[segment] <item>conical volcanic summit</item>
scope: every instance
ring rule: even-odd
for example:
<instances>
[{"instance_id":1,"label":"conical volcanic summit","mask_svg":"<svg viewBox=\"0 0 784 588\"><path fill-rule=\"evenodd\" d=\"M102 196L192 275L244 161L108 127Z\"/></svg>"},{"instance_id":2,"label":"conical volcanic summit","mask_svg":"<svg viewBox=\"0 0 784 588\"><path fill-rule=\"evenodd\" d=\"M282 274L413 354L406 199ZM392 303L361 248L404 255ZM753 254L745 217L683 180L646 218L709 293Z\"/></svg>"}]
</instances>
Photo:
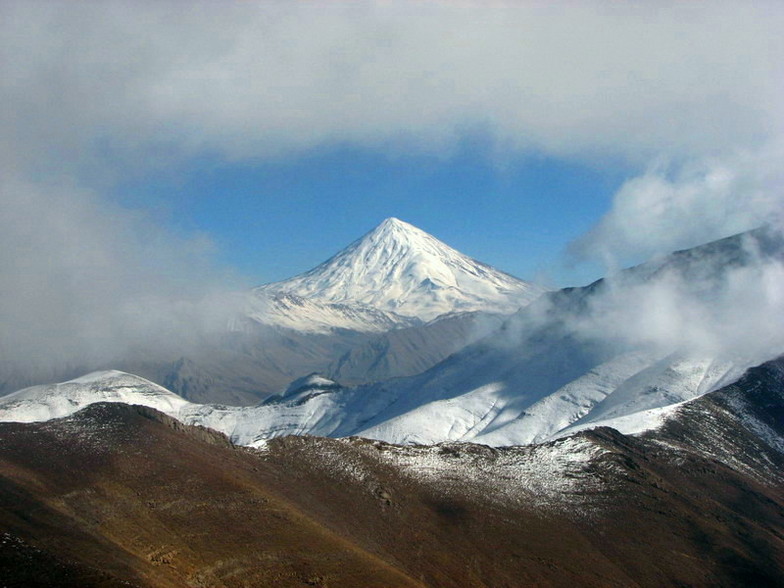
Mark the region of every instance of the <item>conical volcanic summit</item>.
<instances>
[{"instance_id":1,"label":"conical volcanic summit","mask_svg":"<svg viewBox=\"0 0 784 588\"><path fill-rule=\"evenodd\" d=\"M472 311L512 312L532 301L544 291L541 287L518 279L462 254L417 227L395 218L388 218L374 229L316 268L288 280L267 285L257 289L258 293L293 295L316 302L332 304L358 304L404 317L428 321L446 313Z\"/></svg>"}]
</instances>

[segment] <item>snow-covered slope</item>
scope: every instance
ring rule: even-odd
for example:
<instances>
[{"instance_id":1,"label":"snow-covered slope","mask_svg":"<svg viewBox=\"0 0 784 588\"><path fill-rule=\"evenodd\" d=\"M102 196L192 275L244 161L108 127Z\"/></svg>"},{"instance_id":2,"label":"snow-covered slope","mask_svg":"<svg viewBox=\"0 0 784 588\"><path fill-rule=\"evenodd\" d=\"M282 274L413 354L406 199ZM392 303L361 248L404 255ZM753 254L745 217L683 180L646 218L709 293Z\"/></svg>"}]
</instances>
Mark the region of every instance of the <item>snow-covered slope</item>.
<instances>
[{"instance_id":1,"label":"snow-covered slope","mask_svg":"<svg viewBox=\"0 0 784 588\"><path fill-rule=\"evenodd\" d=\"M390 217L373 230L316 268L288 280L259 287L254 291L260 298L273 301L282 296L293 296L297 299L324 305L345 305L363 314L372 308L394 321L396 316L425 322L447 313L480 310L494 312L511 313L538 297L544 290L540 287L518 279L459 253L432 236L409 224ZM317 320L316 325L328 324L330 320ZM371 326L380 324L377 318L368 322ZM358 328L356 321L348 328ZM265 320L264 316L258 315L258 320Z\"/></svg>"},{"instance_id":2,"label":"snow-covered slope","mask_svg":"<svg viewBox=\"0 0 784 588\"><path fill-rule=\"evenodd\" d=\"M153 407L185 423L202 425L224 433L239 445L262 446L268 439L290 435L310 435L340 437L355 435L401 444L431 444L449 441L472 441L494 446L521 445L553 439L578 430L606 424L626 433L635 433L660 426L671 407L727 382L734 366L718 367L710 362L675 357L662 360L630 354L603 365L553 391L525 393L525 382L513 371L491 383L479 386L454 380L462 372L405 378L382 384L346 388L315 373L295 381L285 393L253 408L191 403L142 378L116 371L94 373L65 383L28 388L0 399L0 421L32 422L67 416L90 404L101 402L120 402ZM630 395L632 388L642 392Z\"/></svg>"},{"instance_id":3,"label":"snow-covered slope","mask_svg":"<svg viewBox=\"0 0 784 588\"><path fill-rule=\"evenodd\" d=\"M189 404L185 399L156 384L138 376L118 371L102 371L91 373L79 378L62 383L30 387L0 398L0 421L31 422L42 421L67 416L91 404L99 402L117 402L147 406L175 417L183 407Z\"/></svg>"},{"instance_id":4,"label":"snow-covered slope","mask_svg":"<svg viewBox=\"0 0 784 588\"><path fill-rule=\"evenodd\" d=\"M600 426L611 426L625 433L636 433L661 424L659 413L646 411L668 407L699 396L731 381L742 374L744 368L730 363L720 364L703 358L669 357L658 361L652 356L628 354L599 365L586 374L559 386L562 379L555 374L549 379L529 384L524 370L512 370L504 374L484 374L488 383L476 385L476 381L461 385L465 371L458 369L449 374L439 374L428 382L416 378L389 384L388 392L395 398L387 408L372 417L354 434L401 443L429 444L444 441L470 441L495 446L519 445L546 441L578 430Z\"/></svg>"},{"instance_id":5,"label":"snow-covered slope","mask_svg":"<svg viewBox=\"0 0 784 588\"><path fill-rule=\"evenodd\" d=\"M247 318L263 325L268 325L305 333L331 334L336 329L350 330L365 333L380 333L420 323L416 320L373 307L363 303L350 301L334 302L309 298L290 292L257 289L248 299L245 314Z\"/></svg>"}]
</instances>

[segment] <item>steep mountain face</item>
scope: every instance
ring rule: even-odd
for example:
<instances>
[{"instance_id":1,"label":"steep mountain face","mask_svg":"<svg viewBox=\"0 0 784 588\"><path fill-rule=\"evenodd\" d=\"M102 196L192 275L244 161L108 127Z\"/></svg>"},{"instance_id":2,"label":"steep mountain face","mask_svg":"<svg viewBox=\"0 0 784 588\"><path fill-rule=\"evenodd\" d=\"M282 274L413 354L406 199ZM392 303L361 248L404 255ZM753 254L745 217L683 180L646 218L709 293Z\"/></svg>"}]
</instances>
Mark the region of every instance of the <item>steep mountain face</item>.
<instances>
[{"instance_id":1,"label":"steep mountain face","mask_svg":"<svg viewBox=\"0 0 784 588\"><path fill-rule=\"evenodd\" d=\"M482 312L467 312L444 315L423 325L396 329L371 336L366 342L354 346L324 370L327 374L343 383L353 385L388 380L393 377L412 376L423 372L469 344L481 339L500 328L507 316Z\"/></svg>"},{"instance_id":2,"label":"steep mountain face","mask_svg":"<svg viewBox=\"0 0 784 588\"><path fill-rule=\"evenodd\" d=\"M0 566L5 586L303 586L395 586L476 587L533 585L594 586L779 586L784 580L784 497L782 493L784 457L784 361L778 360L751 371L737 383L689 402L660 429L634 438L605 427L539 445L498 449L464 443L404 447L354 438L338 440L309 437L274 438L255 451L232 446L225 437L208 430L186 426L152 409L98 403L68 418L39 423L0 423ZM333 383L312 377L289 390L294 395Z\"/></svg>"},{"instance_id":3,"label":"steep mountain face","mask_svg":"<svg viewBox=\"0 0 784 588\"><path fill-rule=\"evenodd\" d=\"M261 299L284 300L288 297L312 304L345 305L363 314L372 309L384 314L371 320L360 318L369 325L379 325L387 318L405 325L408 318L423 323L448 313L478 311L510 313L529 303L544 292L541 287L520 280L457 252L432 236L409 224L390 217L373 230L316 268L291 279L257 288L255 292ZM354 321L351 328L357 328L359 321ZM316 325L320 327L325 321L317 320Z\"/></svg>"},{"instance_id":4,"label":"steep mountain face","mask_svg":"<svg viewBox=\"0 0 784 588\"><path fill-rule=\"evenodd\" d=\"M385 383L381 388L387 400L376 415L365 414L356 433L397 442L431 443L446 440L471 440L496 446L542 441L581 427L607 424L630 434L660 424L668 408L736 380L748 367L784 352L773 342L761 353L750 354L736 345L733 353L713 353L708 347L694 351L663 346L618 345L603 336L614 327L606 317L614 317L612 304L619 300L628 306L641 306L647 288L654 289L676 276L685 287L694 288L689 297L700 300L722 299L733 268L781 267L784 254L780 236L766 228L681 252L584 287L549 293L520 311L497 332L459 352L424 373L413 378ZM748 291L765 287L762 283L749 282L742 285ZM775 323L781 315L775 313L768 318ZM382 393L368 390L367 397Z\"/></svg>"}]
</instances>

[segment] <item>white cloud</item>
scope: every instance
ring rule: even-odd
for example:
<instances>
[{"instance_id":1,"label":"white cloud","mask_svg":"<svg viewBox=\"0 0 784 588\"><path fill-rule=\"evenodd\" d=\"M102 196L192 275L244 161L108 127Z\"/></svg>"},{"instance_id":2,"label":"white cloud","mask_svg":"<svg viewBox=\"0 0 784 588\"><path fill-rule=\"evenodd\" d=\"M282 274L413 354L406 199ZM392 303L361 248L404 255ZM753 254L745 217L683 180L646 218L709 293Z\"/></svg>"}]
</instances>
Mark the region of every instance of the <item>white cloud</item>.
<instances>
[{"instance_id":1,"label":"white cloud","mask_svg":"<svg viewBox=\"0 0 784 588\"><path fill-rule=\"evenodd\" d=\"M717 357L734 361L741 365L753 366L784 353L784 266L780 250L775 258L757 255L753 243L747 243L749 259L742 265L723 264L719 256L705 261L717 271L701 275L697 270L698 262L686 273L673 267L637 284L609 278L606 291L590 300L589 311L576 322L577 332L591 339L611 343L621 349L648 347L664 355L676 351L706 357ZM732 256L735 251L725 252Z\"/></svg>"},{"instance_id":2,"label":"white cloud","mask_svg":"<svg viewBox=\"0 0 784 588\"><path fill-rule=\"evenodd\" d=\"M232 278L217 271L209 262L209 244L199 239L187 239L164 233L151 219L108 205L91 192L61 184L45 186L4 179L2 183L2 214L0 220L0 358L6 378L10 371L52 370L67 366L102 363L120 357L137 347L162 352L180 348L180 352L198 343L206 334L225 329L233 308L229 298Z\"/></svg>"},{"instance_id":3,"label":"white cloud","mask_svg":"<svg viewBox=\"0 0 784 588\"><path fill-rule=\"evenodd\" d=\"M232 157L281 156L329 142L347 141L374 148L410 146L443 152L466 128L488 128L502 149L586 158L609 155L639 160L655 154L682 155L759 142L780 129L782 10L774 3L718 3L711 6L670 2L650 4L570 3L568 7L538 3L188 3L51 4L8 1L3 8L2 53L4 57L4 133L37 160L49 149L60 158L84 158L100 138L125 155L135 152L137 165L153 165L142 156L155 143L185 154L206 148Z\"/></svg>"},{"instance_id":4,"label":"white cloud","mask_svg":"<svg viewBox=\"0 0 784 588\"><path fill-rule=\"evenodd\" d=\"M710 240L747 230L766 223L781 223L784 207L784 148L769 145L762 149L677 163L659 163L650 167L644 174L626 181L615 195L611 209L594 229L574 245L574 252L579 255L602 259L610 268L631 260L639 260L681 248L691 247Z\"/></svg>"}]
</instances>

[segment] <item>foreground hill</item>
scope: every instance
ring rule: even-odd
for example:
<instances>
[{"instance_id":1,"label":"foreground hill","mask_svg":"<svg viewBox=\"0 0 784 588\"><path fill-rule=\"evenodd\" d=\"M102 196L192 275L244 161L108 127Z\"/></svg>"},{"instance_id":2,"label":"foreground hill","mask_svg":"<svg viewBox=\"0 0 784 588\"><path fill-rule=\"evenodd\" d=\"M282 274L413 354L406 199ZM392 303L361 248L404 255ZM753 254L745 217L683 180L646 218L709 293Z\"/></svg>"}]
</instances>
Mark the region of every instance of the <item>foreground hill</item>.
<instances>
[{"instance_id":1,"label":"foreground hill","mask_svg":"<svg viewBox=\"0 0 784 588\"><path fill-rule=\"evenodd\" d=\"M784 468L784 361L776 361L751 371L736 384L695 400L658 431L632 438L605 427L542 445L502 449L469 444L402 447L354 438L342 440L302 437L274 439L258 450L233 447L223 435L184 425L152 409L121 404L96 404L68 418L28 424L0 423L0 566L5 586L415 586L486 587L531 585L596 586L776 586L784 582Z\"/></svg>"}]
</instances>

